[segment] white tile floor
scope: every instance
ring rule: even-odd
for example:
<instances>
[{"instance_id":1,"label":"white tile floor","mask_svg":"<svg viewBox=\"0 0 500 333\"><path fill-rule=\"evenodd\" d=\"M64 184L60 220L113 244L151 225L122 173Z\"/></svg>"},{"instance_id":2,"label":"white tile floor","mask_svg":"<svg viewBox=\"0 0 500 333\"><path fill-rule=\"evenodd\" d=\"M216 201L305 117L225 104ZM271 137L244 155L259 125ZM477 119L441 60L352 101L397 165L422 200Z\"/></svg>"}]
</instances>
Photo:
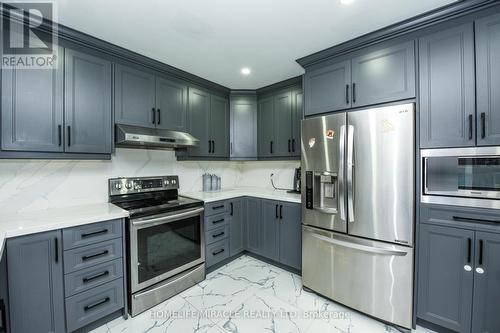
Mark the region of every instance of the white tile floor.
<instances>
[{"instance_id":1,"label":"white tile floor","mask_svg":"<svg viewBox=\"0 0 500 333\"><path fill-rule=\"evenodd\" d=\"M121 317L93 331L93 333L144 332L153 332L182 333L186 332L209 333L237 332L242 333L276 332L339 333L396 333L393 328L321 297L303 290L300 276L245 255L209 274L205 280L180 294L135 317L124 321ZM415 332L426 333L432 332L419 326Z\"/></svg>"}]
</instances>

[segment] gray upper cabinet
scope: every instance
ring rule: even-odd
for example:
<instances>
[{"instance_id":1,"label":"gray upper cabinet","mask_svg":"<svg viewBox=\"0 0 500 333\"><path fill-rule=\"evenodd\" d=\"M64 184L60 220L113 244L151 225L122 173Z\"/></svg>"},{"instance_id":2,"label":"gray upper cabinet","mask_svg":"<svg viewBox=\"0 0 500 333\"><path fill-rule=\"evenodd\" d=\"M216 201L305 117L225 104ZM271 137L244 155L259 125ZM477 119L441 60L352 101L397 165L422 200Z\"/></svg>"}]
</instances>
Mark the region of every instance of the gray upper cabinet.
<instances>
[{"instance_id":1,"label":"gray upper cabinet","mask_svg":"<svg viewBox=\"0 0 500 333\"><path fill-rule=\"evenodd\" d=\"M299 270L301 269L302 247L301 210L301 205L293 203L280 202L280 209L279 238L279 261L281 263Z\"/></svg>"},{"instance_id":2,"label":"gray upper cabinet","mask_svg":"<svg viewBox=\"0 0 500 333\"><path fill-rule=\"evenodd\" d=\"M305 111L305 116L346 109L351 107L350 91L351 79L351 62L348 60L311 70L306 72L304 79L305 100L306 104Z\"/></svg>"},{"instance_id":3,"label":"gray upper cabinet","mask_svg":"<svg viewBox=\"0 0 500 333\"><path fill-rule=\"evenodd\" d=\"M500 145L500 95L497 90L500 85L500 15L494 15L476 21L475 30L476 41L477 101L477 145Z\"/></svg>"},{"instance_id":4,"label":"gray upper cabinet","mask_svg":"<svg viewBox=\"0 0 500 333\"><path fill-rule=\"evenodd\" d=\"M230 213L230 222L229 226L230 230L230 237L229 241L230 245L230 256L233 256L242 252L245 248L245 241L244 237L245 233L244 223L245 219L245 207L246 199L239 198L230 200L229 204L230 208L229 215Z\"/></svg>"},{"instance_id":5,"label":"gray upper cabinet","mask_svg":"<svg viewBox=\"0 0 500 333\"><path fill-rule=\"evenodd\" d=\"M155 77L153 74L123 65L117 64L115 67L115 122L119 124L132 125L148 127L155 127L156 122L155 103Z\"/></svg>"},{"instance_id":6,"label":"gray upper cabinet","mask_svg":"<svg viewBox=\"0 0 500 333\"><path fill-rule=\"evenodd\" d=\"M64 100L65 106L65 151L76 153L94 153L111 154L112 144L112 81L111 62L88 54L66 49L65 54L65 96Z\"/></svg>"},{"instance_id":7,"label":"gray upper cabinet","mask_svg":"<svg viewBox=\"0 0 500 333\"><path fill-rule=\"evenodd\" d=\"M272 96L258 101L258 157L268 157L272 156L275 150L274 127L274 101Z\"/></svg>"},{"instance_id":8,"label":"gray upper cabinet","mask_svg":"<svg viewBox=\"0 0 500 333\"><path fill-rule=\"evenodd\" d=\"M188 117L188 129L191 134L200 141L198 146L189 149L189 156L207 156L211 152L210 131L209 127L210 115L210 94L204 91L193 88L189 88Z\"/></svg>"},{"instance_id":9,"label":"gray upper cabinet","mask_svg":"<svg viewBox=\"0 0 500 333\"><path fill-rule=\"evenodd\" d=\"M181 82L168 79L161 76L156 76L156 128L181 131L186 131L188 89L186 85Z\"/></svg>"},{"instance_id":10,"label":"gray upper cabinet","mask_svg":"<svg viewBox=\"0 0 500 333\"><path fill-rule=\"evenodd\" d=\"M480 232L476 232L475 257L474 288L472 332L477 333L491 333L500 331L500 317L497 312L500 306L500 234L496 234Z\"/></svg>"},{"instance_id":11,"label":"gray upper cabinet","mask_svg":"<svg viewBox=\"0 0 500 333\"><path fill-rule=\"evenodd\" d=\"M257 159L257 99L256 95L232 95L230 98L230 155L231 159Z\"/></svg>"},{"instance_id":12,"label":"gray upper cabinet","mask_svg":"<svg viewBox=\"0 0 500 333\"><path fill-rule=\"evenodd\" d=\"M278 201L270 200L261 200L262 204L261 219L261 255L273 260L278 261L279 259L279 224L280 204Z\"/></svg>"},{"instance_id":13,"label":"gray upper cabinet","mask_svg":"<svg viewBox=\"0 0 500 333\"><path fill-rule=\"evenodd\" d=\"M475 146L475 92L474 47L473 24L468 23L446 30L442 30L419 39L420 110L420 148Z\"/></svg>"},{"instance_id":14,"label":"gray upper cabinet","mask_svg":"<svg viewBox=\"0 0 500 333\"><path fill-rule=\"evenodd\" d=\"M471 323L474 271L464 269L465 265L469 265L473 270L474 264L474 231L422 224L420 228L418 282L418 302L417 313L420 318L458 332L469 332Z\"/></svg>"},{"instance_id":15,"label":"gray upper cabinet","mask_svg":"<svg viewBox=\"0 0 500 333\"><path fill-rule=\"evenodd\" d=\"M256 198L247 198L246 216L246 247L248 251L258 254L262 254L262 241L261 237L262 231L262 227L261 204L261 200Z\"/></svg>"},{"instance_id":16,"label":"gray upper cabinet","mask_svg":"<svg viewBox=\"0 0 500 333\"><path fill-rule=\"evenodd\" d=\"M303 118L303 97L304 95L302 90L293 90L292 93L292 155L300 157L301 153L300 146L301 148L301 122Z\"/></svg>"},{"instance_id":17,"label":"gray upper cabinet","mask_svg":"<svg viewBox=\"0 0 500 333\"><path fill-rule=\"evenodd\" d=\"M210 120L209 129L211 133L210 137L212 141L211 156L216 157L229 157L229 110L228 99L214 95L210 95Z\"/></svg>"},{"instance_id":18,"label":"gray upper cabinet","mask_svg":"<svg viewBox=\"0 0 500 333\"><path fill-rule=\"evenodd\" d=\"M274 133L275 143L273 147L273 154L280 156L286 156L291 154L292 126L292 97L290 91L287 91L274 96Z\"/></svg>"},{"instance_id":19,"label":"gray upper cabinet","mask_svg":"<svg viewBox=\"0 0 500 333\"><path fill-rule=\"evenodd\" d=\"M408 42L379 49L372 52L366 53L352 59L352 106L358 107L368 105L413 98L415 97L415 51L414 40Z\"/></svg>"},{"instance_id":20,"label":"gray upper cabinet","mask_svg":"<svg viewBox=\"0 0 500 333\"><path fill-rule=\"evenodd\" d=\"M7 244L7 250L10 317L11 331L20 333L37 332L51 332L60 333L65 332L63 274L61 230L8 239Z\"/></svg>"},{"instance_id":21,"label":"gray upper cabinet","mask_svg":"<svg viewBox=\"0 0 500 333\"><path fill-rule=\"evenodd\" d=\"M2 87L1 118L2 140L1 145L3 150L51 152L62 152L64 148L62 135L63 125L63 98L64 50L60 47L59 52L57 68L52 70L44 69L2 69Z\"/></svg>"}]
</instances>

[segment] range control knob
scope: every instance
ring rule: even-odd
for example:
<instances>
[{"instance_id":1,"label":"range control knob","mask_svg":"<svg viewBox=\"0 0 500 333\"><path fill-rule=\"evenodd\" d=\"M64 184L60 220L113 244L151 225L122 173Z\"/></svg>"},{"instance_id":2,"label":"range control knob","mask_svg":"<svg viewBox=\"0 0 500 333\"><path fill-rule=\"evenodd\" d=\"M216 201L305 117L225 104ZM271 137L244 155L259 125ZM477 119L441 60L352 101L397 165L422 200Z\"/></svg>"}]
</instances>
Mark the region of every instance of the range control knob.
<instances>
[{"instance_id":1,"label":"range control knob","mask_svg":"<svg viewBox=\"0 0 500 333\"><path fill-rule=\"evenodd\" d=\"M132 188L132 184L129 182L128 181L125 185L125 186L127 189L131 189Z\"/></svg>"},{"instance_id":2,"label":"range control knob","mask_svg":"<svg viewBox=\"0 0 500 333\"><path fill-rule=\"evenodd\" d=\"M174 186L176 184L176 180L174 179L173 178L171 182Z\"/></svg>"},{"instance_id":3,"label":"range control knob","mask_svg":"<svg viewBox=\"0 0 500 333\"><path fill-rule=\"evenodd\" d=\"M170 182L167 178L164 182L164 183L167 187L170 183Z\"/></svg>"},{"instance_id":4,"label":"range control knob","mask_svg":"<svg viewBox=\"0 0 500 333\"><path fill-rule=\"evenodd\" d=\"M136 183L134 186L134 189L137 190L141 189L142 188L141 184Z\"/></svg>"},{"instance_id":5,"label":"range control knob","mask_svg":"<svg viewBox=\"0 0 500 333\"><path fill-rule=\"evenodd\" d=\"M117 190L121 190L122 188L122 184L120 183L116 183L115 186L116 191Z\"/></svg>"}]
</instances>

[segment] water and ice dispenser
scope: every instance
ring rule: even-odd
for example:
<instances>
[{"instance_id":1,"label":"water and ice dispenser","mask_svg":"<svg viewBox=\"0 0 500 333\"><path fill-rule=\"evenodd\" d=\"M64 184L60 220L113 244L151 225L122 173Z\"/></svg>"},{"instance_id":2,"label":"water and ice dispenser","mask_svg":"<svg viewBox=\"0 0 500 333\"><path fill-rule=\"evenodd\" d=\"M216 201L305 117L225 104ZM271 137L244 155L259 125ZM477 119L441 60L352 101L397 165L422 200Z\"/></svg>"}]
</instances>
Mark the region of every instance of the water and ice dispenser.
<instances>
[{"instance_id":1,"label":"water and ice dispenser","mask_svg":"<svg viewBox=\"0 0 500 333\"><path fill-rule=\"evenodd\" d=\"M331 172L320 172L306 171L306 209L315 209L323 212L332 214L337 213L338 208L338 188L339 190L338 174Z\"/></svg>"}]
</instances>

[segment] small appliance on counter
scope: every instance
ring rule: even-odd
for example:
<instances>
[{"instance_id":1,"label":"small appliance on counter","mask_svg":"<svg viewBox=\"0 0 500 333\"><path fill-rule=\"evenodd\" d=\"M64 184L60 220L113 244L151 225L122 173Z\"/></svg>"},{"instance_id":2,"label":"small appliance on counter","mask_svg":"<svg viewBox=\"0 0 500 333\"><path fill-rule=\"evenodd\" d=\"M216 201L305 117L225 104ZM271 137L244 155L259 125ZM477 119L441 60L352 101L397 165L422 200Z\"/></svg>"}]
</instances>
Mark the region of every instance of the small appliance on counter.
<instances>
[{"instance_id":1,"label":"small appliance on counter","mask_svg":"<svg viewBox=\"0 0 500 333\"><path fill-rule=\"evenodd\" d=\"M127 270L129 279L127 288L129 309L129 313L134 316L154 306L205 279L205 249L203 225L204 217L203 201L192 199L178 195L179 181L177 176L159 176L161 177L119 178L109 179L109 201L123 209L127 210L130 216L127 220L126 228L128 261Z\"/></svg>"},{"instance_id":2,"label":"small appliance on counter","mask_svg":"<svg viewBox=\"0 0 500 333\"><path fill-rule=\"evenodd\" d=\"M300 167L295 169L294 179L293 183L294 187L294 191L300 193L301 191L301 169Z\"/></svg>"}]
</instances>

